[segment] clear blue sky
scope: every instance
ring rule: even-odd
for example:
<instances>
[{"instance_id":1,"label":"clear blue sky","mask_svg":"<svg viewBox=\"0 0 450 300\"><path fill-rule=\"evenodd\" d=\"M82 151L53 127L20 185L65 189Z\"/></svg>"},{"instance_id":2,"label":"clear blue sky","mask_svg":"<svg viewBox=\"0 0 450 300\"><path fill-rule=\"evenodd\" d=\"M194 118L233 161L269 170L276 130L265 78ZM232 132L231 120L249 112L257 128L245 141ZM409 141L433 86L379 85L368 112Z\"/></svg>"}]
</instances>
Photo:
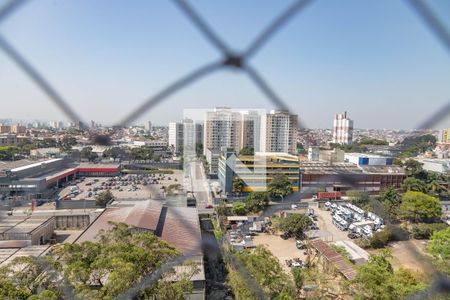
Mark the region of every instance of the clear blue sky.
<instances>
[{"instance_id":1,"label":"clear blue sky","mask_svg":"<svg viewBox=\"0 0 450 300\"><path fill-rule=\"evenodd\" d=\"M347 110L358 128L412 128L450 100L450 55L405 2L393 0L366 1L362 0L320 0L314 2L283 28L251 61L261 72L307 126L324 128L331 127L333 113ZM49 80L85 119L111 124L119 120L147 98L175 79L200 65L219 58L219 54L201 35L171 1L53 0L30 1L1 25L0 30ZM271 104L244 75L232 70L225 70L200 81L172 97L148 113L139 122L149 119L155 124L164 124L182 117L182 108L207 108L217 106L227 106L243 108L272 108ZM241 50L279 13L293 2L289 1L219 1L203 0L190 2L221 36L236 50ZM0 51L0 118L15 118L66 119L50 101ZM427 1L436 13L450 25L450 1ZM445 120L438 127L450 126L450 120Z\"/></svg>"}]
</instances>

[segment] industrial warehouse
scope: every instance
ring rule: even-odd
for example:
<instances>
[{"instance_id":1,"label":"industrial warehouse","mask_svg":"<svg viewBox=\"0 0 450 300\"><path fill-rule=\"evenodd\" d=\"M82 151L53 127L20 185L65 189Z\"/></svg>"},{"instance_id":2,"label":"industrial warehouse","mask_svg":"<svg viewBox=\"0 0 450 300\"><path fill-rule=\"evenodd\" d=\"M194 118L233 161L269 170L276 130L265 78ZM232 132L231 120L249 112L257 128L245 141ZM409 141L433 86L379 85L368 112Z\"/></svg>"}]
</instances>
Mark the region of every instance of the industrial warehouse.
<instances>
[{"instance_id":1,"label":"industrial warehouse","mask_svg":"<svg viewBox=\"0 0 450 300\"><path fill-rule=\"evenodd\" d=\"M0 162L0 194L8 196L18 196L25 195L36 199L45 198L52 192L52 188L61 186L79 176L114 176L120 173L120 164L97 164L75 163L66 158L55 158L53 159L36 161L30 160L23 160L8 162Z\"/></svg>"}]
</instances>

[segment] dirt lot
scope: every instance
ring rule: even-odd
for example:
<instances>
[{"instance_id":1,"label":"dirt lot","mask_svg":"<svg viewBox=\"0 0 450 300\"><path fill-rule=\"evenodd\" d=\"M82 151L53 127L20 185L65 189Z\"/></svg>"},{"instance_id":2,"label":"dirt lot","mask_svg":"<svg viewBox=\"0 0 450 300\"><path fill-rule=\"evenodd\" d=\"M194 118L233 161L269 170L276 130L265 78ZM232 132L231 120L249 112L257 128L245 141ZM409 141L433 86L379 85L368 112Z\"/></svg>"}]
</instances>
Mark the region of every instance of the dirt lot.
<instances>
[{"instance_id":1,"label":"dirt lot","mask_svg":"<svg viewBox=\"0 0 450 300\"><path fill-rule=\"evenodd\" d=\"M391 249L393 258L392 264L396 268L402 267L407 268L418 271L424 271L427 273L432 272L432 269L428 263L426 259L424 259L425 253L426 242L419 240L410 240L408 241L401 241L392 243L389 248Z\"/></svg>"},{"instance_id":2,"label":"dirt lot","mask_svg":"<svg viewBox=\"0 0 450 300\"><path fill-rule=\"evenodd\" d=\"M295 239L293 238L286 240L281 239L278 235L273 235L264 233L260 233L259 235L254 237L253 241L254 245L263 245L267 247L271 251L274 256L278 258L281 264L286 271L290 274L290 268L286 265L285 261L290 259L297 258L304 260L307 258L303 253L303 250L299 250L296 246Z\"/></svg>"},{"instance_id":3,"label":"dirt lot","mask_svg":"<svg viewBox=\"0 0 450 300\"><path fill-rule=\"evenodd\" d=\"M318 218L318 227L322 230L326 230L331 233L332 237L333 238L329 240L335 241L346 240L350 240L347 236L348 231L342 231L335 226L332 222L332 218L331 213L330 211L323 210L318 208L314 208L316 214Z\"/></svg>"}]
</instances>

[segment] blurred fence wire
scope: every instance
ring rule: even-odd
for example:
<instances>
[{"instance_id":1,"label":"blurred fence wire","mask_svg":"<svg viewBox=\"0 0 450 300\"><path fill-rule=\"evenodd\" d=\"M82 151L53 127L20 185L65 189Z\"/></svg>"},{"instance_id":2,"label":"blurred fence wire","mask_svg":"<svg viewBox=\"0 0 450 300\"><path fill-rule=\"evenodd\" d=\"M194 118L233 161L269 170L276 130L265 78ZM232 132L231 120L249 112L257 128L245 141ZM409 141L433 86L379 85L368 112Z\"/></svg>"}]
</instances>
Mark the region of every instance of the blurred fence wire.
<instances>
[{"instance_id":1,"label":"blurred fence wire","mask_svg":"<svg viewBox=\"0 0 450 300\"><path fill-rule=\"evenodd\" d=\"M234 53L227 44L186 0L172 0L174 4L203 35L206 40L221 53L222 57L221 61L215 61L200 67L179 78L150 97L128 115L116 123L120 127L131 123L180 90L217 71L226 68L235 68L247 75L256 86L276 108L290 111L288 104L280 97L255 67L250 64L250 58L263 48L265 44L287 24L292 18L296 17L314 1L310 0L300 0L294 1L261 32L241 53ZM80 124L85 124L80 116L73 109L69 103L45 77L0 33L0 50L38 86L59 109L73 122ZM404 0L408 5L420 18L442 44L450 55L450 33L425 1L417 0ZM185 258L181 257L162 266L160 270L146 278L121 295L123 299L135 296L139 290L152 284L164 274L173 264L182 262ZM434 282L425 293L414 295L411 299L417 299L440 293L450 294L450 284L447 278L441 275L437 270L433 269ZM450 101L449 103L421 122L418 128L423 129L431 128L449 116L450 112ZM28 0L11 0L5 2L0 8L0 26L8 17L12 17ZM228 260L246 280L252 289L254 294L264 298L262 291L242 264L232 257ZM76 297L72 287L63 282L61 287L65 296L72 299ZM93 142L104 144L109 142L109 136L97 136ZM429 261L412 246L408 249L419 259ZM263 214L271 216L277 209L271 208ZM353 181L342 174L344 182L354 185ZM208 249L213 249L208 245L203 245ZM300 127L307 128L303 123Z\"/></svg>"}]
</instances>

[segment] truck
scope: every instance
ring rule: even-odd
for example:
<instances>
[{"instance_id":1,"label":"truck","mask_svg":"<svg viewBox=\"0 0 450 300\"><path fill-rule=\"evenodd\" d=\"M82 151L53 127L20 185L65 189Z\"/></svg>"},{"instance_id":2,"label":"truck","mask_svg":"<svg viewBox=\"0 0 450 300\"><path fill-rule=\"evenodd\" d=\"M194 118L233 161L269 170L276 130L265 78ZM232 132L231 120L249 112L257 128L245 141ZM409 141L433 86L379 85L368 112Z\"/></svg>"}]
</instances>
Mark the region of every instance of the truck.
<instances>
[{"instance_id":1,"label":"truck","mask_svg":"<svg viewBox=\"0 0 450 300\"><path fill-rule=\"evenodd\" d=\"M337 199L341 199L342 194L340 193L342 192L334 191L332 192L317 192L317 198L320 199L326 199L330 200Z\"/></svg>"}]
</instances>

